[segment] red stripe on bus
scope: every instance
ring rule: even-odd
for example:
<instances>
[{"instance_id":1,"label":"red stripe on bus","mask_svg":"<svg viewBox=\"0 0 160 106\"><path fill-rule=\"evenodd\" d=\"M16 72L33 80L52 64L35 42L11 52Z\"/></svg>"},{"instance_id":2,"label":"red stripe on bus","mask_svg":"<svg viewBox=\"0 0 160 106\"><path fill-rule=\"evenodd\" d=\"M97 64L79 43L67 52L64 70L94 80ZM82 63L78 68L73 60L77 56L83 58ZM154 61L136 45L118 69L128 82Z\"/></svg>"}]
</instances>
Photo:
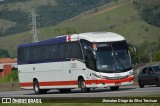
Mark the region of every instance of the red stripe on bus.
<instances>
[{"instance_id":1,"label":"red stripe on bus","mask_svg":"<svg viewBox=\"0 0 160 106\"><path fill-rule=\"evenodd\" d=\"M109 80L105 79L93 80L87 80L85 81L87 85L94 84L92 83L98 84L102 83L102 82L106 84L113 83L117 83L128 82L133 80L133 77L128 77L128 78L116 80ZM45 82L39 82L39 86L61 86L74 85L78 85L78 81L74 80L72 81L59 81ZM33 86L33 82L23 82L21 83L20 84L21 87L26 87Z\"/></svg>"},{"instance_id":2,"label":"red stripe on bus","mask_svg":"<svg viewBox=\"0 0 160 106\"><path fill-rule=\"evenodd\" d=\"M68 35L68 42L71 42L71 35Z\"/></svg>"}]
</instances>

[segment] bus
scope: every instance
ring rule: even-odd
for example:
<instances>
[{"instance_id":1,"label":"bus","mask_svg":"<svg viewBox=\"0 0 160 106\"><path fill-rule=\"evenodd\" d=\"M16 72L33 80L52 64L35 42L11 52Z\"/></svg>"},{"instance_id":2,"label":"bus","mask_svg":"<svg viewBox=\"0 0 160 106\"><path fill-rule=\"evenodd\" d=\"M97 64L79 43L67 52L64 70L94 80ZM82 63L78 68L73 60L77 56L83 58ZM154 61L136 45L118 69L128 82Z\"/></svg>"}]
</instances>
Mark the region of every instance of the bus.
<instances>
[{"instance_id":1,"label":"bus","mask_svg":"<svg viewBox=\"0 0 160 106\"><path fill-rule=\"evenodd\" d=\"M18 46L17 51L18 73L20 86L23 89L33 89L36 94L47 93L48 90L55 89L61 92L65 93L69 92L73 89L80 88L82 92L89 92L91 88L98 88L102 87L103 88L110 87L110 89L114 91L119 89L119 86L128 85L132 84L134 79L132 66L130 53L129 51L129 47L124 37L118 34L111 32L89 32L85 33L60 36L50 39L33 43L26 44L22 44Z\"/></svg>"}]
</instances>

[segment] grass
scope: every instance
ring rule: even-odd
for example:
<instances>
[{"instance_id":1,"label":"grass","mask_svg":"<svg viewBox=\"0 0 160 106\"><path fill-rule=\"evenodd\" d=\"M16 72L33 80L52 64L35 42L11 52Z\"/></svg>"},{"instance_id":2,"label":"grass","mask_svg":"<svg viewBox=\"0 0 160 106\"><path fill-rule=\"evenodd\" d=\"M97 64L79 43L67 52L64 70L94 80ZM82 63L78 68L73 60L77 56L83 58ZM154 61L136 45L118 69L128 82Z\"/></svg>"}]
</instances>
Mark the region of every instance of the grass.
<instances>
[{"instance_id":1,"label":"grass","mask_svg":"<svg viewBox=\"0 0 160 106\"><path fill-rule=\"evenodd\" d=\"M8 20L0 19L0 32L1 30L3 34L7 29L12 27L15 26L16 23Z\"/></svg>"},{"instance_id":2,"label":"grass","mask_svg":"<svg viewBox=\"0 0 160 106\"><path fill-rule=\"evenodd\" d=\"M63 23L56 25L58 26L53 26L39 29L39 40L47 39L55 37L55 36L65 34L64 28L69 28L75 30L76 30L77 33L88 32L102 31L113 32L120 34L126 38L128 42L134 44L138 45L141 44L145 41L152 42L158 42L160 30L160 28L150 25L144 21L140 18L131 1L132 0L119 0L116 4L111 3L106 6L106 8L99 9L96 13L94 12L90 12L90 14L81 15L76 17L76 19L73 19L69 21L61 22ZM9 36L2 38L0 38L0 48L9 50L9 54L17 55L16 54L15 52L18 45L24 43L30 43L32 40L32 34L28 32L23 32L25 33L14 34L16 35Z\"/></svg>"},{"instance_id":3,"label":"grass","mask_svg":"<svg viewBox=\"0 0 160 106\"><path fill-rule=\"evenodd\" d=\"M2 77L0 77L0 83L14 82L18 82L18 71L17 70L13 70L12 73L6 76Z\"/></svg>"},{"instance_id":4,"label":"grass","mask_svg":"<svg viewBox=\"0 0 160 106\"><path fill-rule=\"evenodd\" d=\"M85 19L85 17L75 21L76 22L72 22L65 24L63 24L59 27L71 27L76 29L79 34L79 32L94 31L107 31L114 32L118 33L122 35L126 38L128 42L131 42L135 44L140 44L144 42L144 41L155 42L156 42L158 37L159 37L160 28L148 24L140 18L138 14L131 3L129 2L124 2L126 3L122 3L119 7L112 10L95 16L87 17ZM149 30L144 30L147 29Z\"/></svg>"},{"instance_id":5,"label":"grass","mask_svg":"<svg viewBox=\"0 0 160 106\"><path fill-rule=\"evenodd\" d=\"M31 0L29 1L24 2L26 3L22 2L11 3L4 5L0 5L0 10L4 10L2 9L9 7L8 10L11 11L21 9L21 11L27 12L28 11L32 8L36 8L36 7L40 6L44 5L43 6L47 5L56 6L57 4L58 3L54 0L37 0L39 1L35 0Z\"/></svg>"}]
</instances>

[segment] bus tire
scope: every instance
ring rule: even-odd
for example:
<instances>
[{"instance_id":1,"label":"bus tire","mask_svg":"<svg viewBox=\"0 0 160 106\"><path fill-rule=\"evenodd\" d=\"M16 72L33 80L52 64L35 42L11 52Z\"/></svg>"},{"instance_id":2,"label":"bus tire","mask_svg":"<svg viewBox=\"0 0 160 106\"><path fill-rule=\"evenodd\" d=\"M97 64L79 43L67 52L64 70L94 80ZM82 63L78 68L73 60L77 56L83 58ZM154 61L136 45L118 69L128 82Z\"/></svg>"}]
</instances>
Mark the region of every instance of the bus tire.
<instances>
[{"instance_id":1,"label":"bus tire","mask_svg":"<svg viewBox=\"0 0 160 106\"><path fill-rule=\"evenodd\" d=\"M113 86L109 88L113 91L117 91L119 88L119 86Z\"/></svg>"},{"instance_id":2,"label":"bus tire","mask_svg":"<svg viewBox=\"0 0 160 106\"><path fill-rule=\"evenodd\" d=\"M49 89L40 89L39 85L38 80L34 80L33 83L33 87L35 94L46 94Z\"/></svg>"},{"instance_id":3,"label":"bus tire","mask_svg":"<svg viewBox=\"0 0 160 106\"><path fill-rule=\"evenodd\" d=\"M81 92L85 93L86 92L90 92L90 88L86 88L86 84L84 79L82 77L79 82L80 84L79 83L81 90Z\"/></svg>"},{"instance_id":4,"label":"bus tire","mask_svg":"<svg viewBox=\"0 0 160 106\"><path fill-rule=\"evenodd\" d=\"M70 93L71 91L71 89L60 89L58 90L62 93Z\"/></svg>"}]
</instances>

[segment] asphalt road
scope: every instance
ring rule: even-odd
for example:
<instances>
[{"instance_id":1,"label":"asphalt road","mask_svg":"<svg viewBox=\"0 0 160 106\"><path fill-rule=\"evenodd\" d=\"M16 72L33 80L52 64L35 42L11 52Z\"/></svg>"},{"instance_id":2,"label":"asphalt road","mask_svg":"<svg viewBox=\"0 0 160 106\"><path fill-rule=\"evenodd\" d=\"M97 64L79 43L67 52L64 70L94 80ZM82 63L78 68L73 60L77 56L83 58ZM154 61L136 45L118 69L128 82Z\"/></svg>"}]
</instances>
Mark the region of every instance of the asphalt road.
<instances>
[{"instance_id":1,"label":"asphalt road","mask_svg":"<svg viewBox=\"0 0 160 106\"><path fill-rule=\"evenodd\" d=\"M119 87L121 88L117 91L112 91L108 88L101 88L95 89L91 89L91 92L87 93L81 93L80 89L74 89L70 92L72 93L61 93L57 90L52 90L48 91L48 93L47 94L35 95L33 90L28 90L12 91L0 91L0 97L120 97L133 96L137 96L154 95L160 95L160 87L152 86L146 86L143 88L139 88L139 86L122 86L124 87Z\"/></svg>"}]
</instances>

